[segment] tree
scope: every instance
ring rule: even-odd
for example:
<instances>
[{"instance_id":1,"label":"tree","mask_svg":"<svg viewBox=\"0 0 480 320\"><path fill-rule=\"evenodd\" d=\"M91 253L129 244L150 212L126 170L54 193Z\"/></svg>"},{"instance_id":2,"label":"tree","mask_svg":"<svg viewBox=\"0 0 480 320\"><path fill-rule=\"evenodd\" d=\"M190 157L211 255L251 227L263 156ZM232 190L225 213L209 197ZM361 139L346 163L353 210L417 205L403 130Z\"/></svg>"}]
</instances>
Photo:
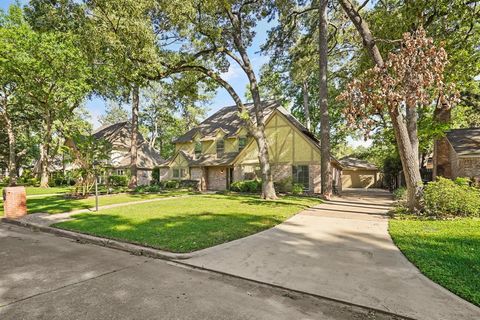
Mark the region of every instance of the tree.
<instances>
[{"instance_id":1,"label":"tree","mask_svg":"<svg viewBox=\"0 0 480 320\"><path fill-rule=\"evenodd\" d=\"M418 132L416 120L417 110L421 110L423 106L430 105L434 99L438 99L443 108L450 108L456 100L455 96L450 96L451 88L444 84L444 69L447 62L447 55L444 49L435 47L431 38L427 38L423 29L419 29L414 35L405 33L399 53L391 53L386 63L377 64L374 68L367 70L361 80L354 80L339 98L348 102L347 118L350 123L360 126L368 131L375 125L371 115L382 115L385 108L390 115L407 184L408 194L408 205L411 211L419 209L419 199L421 195L421 179L419 170L418 145ZM372 52L373 57L379 52Z\"/></svg>"},{"instance_id":2,"label":"tree","mask_svg":"<svg viewBox=\"0 0 480 320\"><path fill-rule=\"evenodd\" d=\"M122 103L117 102L112 100L109 100L106 107L105 113L100 116L98 120L102 126L115 124L115 123L127 121L130 117L129 112L123 107Z\"/></svg>"},{"instance_id":3,"label":"tree","mask_svg":"<svg viewBox=\"0 0 480 320\"><path fill-rule=\"evenodd\" d=\"M90 90L88 83L89 70L85 57L77 46L76 37L70 33L48 32L35 32L24 19L21 9L14 6L12 10L18 13L15 23L8 27L13 31L9 34L12 36L1 49L1 56L6 62L3 70L15 78L16 94L26 106L32 106L36 115L41 120L42 142L40 146L40 174L42 187L47 187L49 178L49 164L50 151L54 127L61 124L81 102Z\"/></svg>"},{"instance_id":4,"label":"tree","mask_svg":"<svg viewBox=\"0 0 480 320\"><path fill-rule=\"evenodd\" d=\"M185 73L181 75L173 77L167 81L153 82L141 92L140 124L148 130L148 141L151 146L158 149L163 158L168 158L172 156L175 148L171 140L196 126L205 115L205 104L210 101L213 88L209 84L204 82L206 79L199 78L197 74Z\"/></svg>"},{"instance_id":5,"label":"tree","mask_svg":"<svg viewBox=\"0 0 480 320\"><path fill-rule=\"evenodd\" d=\"M87 8L86 15L90 18L85 26L84 39L86 46L86 51L90 53L91 62L96 66L96 74L99 74L96 89L103 96L129 96L131 105L131 139L130 154L131 162L130 166L131 176L129 183L129 188L134 188L137 184L137 140L139 129L138 125L139 105L140 98L139 93L141 87L146 85L149 76L158 69L159 50L152 19L156 11L155 1L149 0L129 0L121 1L99 0L85 0Z\"/></svg>"},{"instance_id":6,"label":"tree","mask_svg":"<svg viewBox=\"0 0 480 320\"><path fill-rule=\"evenodd\" d=\"M340 111L339 104L333 99L343 84L341 78L344 69L349 58L349 51L352 45L349 41L344 41L344 33L340 34L339 30L344 30L345 20L336 7L335 3L323 0L303 1L290 0L286 1L276 2L279 19L279 24L270 31L268 44L263 49L272 53L276 70L282 73L288 73L284 77L287 83L286 87L290 88L290 95L296 98L291 112L300 119L321 141L321 162L322 194L329 199L333 188L331 161L331 148L346 138L346 130L342 130L343 124L343 116Z\"/></svg>"},{"instance_id":7,"label":"tree","mask_svg":"<svg viewBox=\"0 0 480 320\"><path fill-rule=\"evenodd\" d=\"M259 152L259 158L262 180L262 199L275 199L276 195L271 168L269 160L268 144L265 133L265 123L266 119L263 108L264 107L258 82L247 48L251 45L254 34L254 27L259 21L268 17L271 6L271 1L234 1L228 2L212 0L208 1L183 3L180 7L177 2L166 2L162 8L164 24L173 25L176 30L165 36L169 39L178 39L187 44L178 51L179 62L175 63L170 62L164 63L172 72L195 71L209 77L215 81L227 91L233 99L244 122L245 126L256 142ZM245 74L249 82L249 89L253 103L253 119L238 94L228 81L222 78L221 73L227 69L231 63L237 64ZM195 50L187 50L191 47Z\"/></svg>"}]
</instances>

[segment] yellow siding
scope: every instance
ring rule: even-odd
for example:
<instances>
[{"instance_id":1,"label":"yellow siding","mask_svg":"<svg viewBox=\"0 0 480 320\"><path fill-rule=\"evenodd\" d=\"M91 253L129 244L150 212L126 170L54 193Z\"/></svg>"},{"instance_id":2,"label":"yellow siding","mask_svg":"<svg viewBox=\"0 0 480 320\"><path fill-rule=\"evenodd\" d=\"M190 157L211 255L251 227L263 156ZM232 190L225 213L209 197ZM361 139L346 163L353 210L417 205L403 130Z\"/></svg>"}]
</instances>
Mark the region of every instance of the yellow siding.
<instances>
[{"instance_id":1,"label":"yellow siding","mask_svg":"<svg viewBox=\"0 0 480 320\"><path fill-rule=\"evenodd\" d=\"M229 153L230 152L237 152L238 150L238 139L234 138L228 138L230 139L225 139L225 152Z\"/></svg>"},{"instance_id":2,"label":"yellow siding","mask_svg":"<svg viewBox=\"0 0 480 320\"><path fill-rule=\"evenodd\" d=\"M216 153L216 145L215 141L211 140L207 140L209 141L203 141L202 144L202 153L205 154Z\"/></svg>"},{"instance_id":3,"label":"yellow siding","mask_svg":"<svg viewBox=\"0 0 480 320\"><path fill-rule=\"evenodd\" d=\"M188 153L192 153L194 150L194 143L190 142L185 142L187 143L176 143L176 151L182 150Z\"/></svg>"},{"instance_id":4,"label":"yellow siding","mask_svg":"<svg viewBox=\"0 0 480 320\"><path fill-rule=\"evenodd\" d=\"M301 164L318 163L320 160L320 152L302 133L280 114L277 111L269 120L266 126L266 132L269 145L270 158L272 164ZM258 163L258 153L256 144L253 140L247 147L241 158L238 159L237 164L247 164Z\"/></svg>"}]
</instances>

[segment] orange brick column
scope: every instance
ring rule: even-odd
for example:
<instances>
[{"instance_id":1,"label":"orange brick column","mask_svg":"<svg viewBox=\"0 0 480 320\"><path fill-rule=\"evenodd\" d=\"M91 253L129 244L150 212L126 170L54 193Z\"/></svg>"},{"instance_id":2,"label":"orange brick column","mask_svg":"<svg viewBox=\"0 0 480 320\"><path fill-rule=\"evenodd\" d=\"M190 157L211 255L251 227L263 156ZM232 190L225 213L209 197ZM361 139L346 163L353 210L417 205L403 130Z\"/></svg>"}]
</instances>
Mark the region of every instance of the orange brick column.
<instances>
[{"instance_id":1,"label":"orange brick column","mask_svg":"<svg viewBox=\"0 0 480 320\"><path fill-rule=\"evenodd\" d=\"M18 187L8 187L4 188L3 192L4 208L4 217L10 219L19 219L27 214L26 197L26 189L22 185Z\"/></svg>"}]
</instances>

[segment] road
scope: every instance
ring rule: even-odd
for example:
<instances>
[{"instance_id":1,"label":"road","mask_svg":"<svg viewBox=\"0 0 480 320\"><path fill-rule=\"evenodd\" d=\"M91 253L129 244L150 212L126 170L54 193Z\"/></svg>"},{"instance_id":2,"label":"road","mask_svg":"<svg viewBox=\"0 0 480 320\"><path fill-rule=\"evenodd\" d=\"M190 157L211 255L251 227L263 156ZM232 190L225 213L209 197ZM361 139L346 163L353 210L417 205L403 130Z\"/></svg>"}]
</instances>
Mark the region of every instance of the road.
<instances>
[{"instance_id":1,"label":"road","mask_svg":"<svg viewBox=\"0 0 480 320\"><path fill-rule=\"evenodd\" d=\"M190 268L171 262L130 255L124 252L93 245L78 243L71 240L6 224L0 224L0 319L116 319L284 319L399 319L386 314L377 313L370 310L308 295L297 293L220 274Z\"/></svg>"}]
</instances>

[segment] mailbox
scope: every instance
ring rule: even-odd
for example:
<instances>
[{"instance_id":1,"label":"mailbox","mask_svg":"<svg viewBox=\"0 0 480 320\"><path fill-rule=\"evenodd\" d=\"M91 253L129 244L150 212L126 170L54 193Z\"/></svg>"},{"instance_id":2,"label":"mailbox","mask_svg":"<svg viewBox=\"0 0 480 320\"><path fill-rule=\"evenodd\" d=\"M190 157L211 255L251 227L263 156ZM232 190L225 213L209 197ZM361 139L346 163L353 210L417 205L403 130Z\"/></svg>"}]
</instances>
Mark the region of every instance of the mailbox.
<instances>
[{"instance_id":1,"label":"mailbox","mask_svg":"<svg viewBox=\"0 0 480 320\"><path fill-rule=\"evenodd\" d=\"M3 189L4 213L4 217L8 219L19 219L27 214L26 197L26 189L22 185L17 187L7 187Z\"/></svg>"}]
</instances>

